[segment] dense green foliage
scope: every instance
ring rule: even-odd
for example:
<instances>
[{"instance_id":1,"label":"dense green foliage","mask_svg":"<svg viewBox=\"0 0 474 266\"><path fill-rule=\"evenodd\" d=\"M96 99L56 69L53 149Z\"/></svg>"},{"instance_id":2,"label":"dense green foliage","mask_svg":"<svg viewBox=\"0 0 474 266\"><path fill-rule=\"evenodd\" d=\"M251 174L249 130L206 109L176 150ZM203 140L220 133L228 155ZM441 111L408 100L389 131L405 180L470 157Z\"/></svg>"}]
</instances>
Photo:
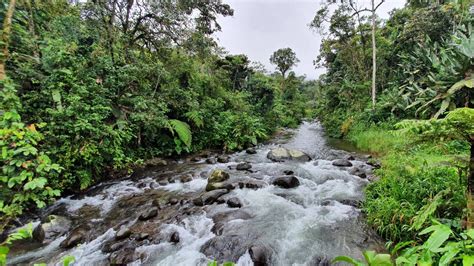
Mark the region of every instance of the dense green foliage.
<instances>
[{"instance_id":1,"label":"dense green foliage","mask_svg":"<svg viewBox=\"0 0 474 266\"><path fill-rule=\"evenodd\" d=\"M220 29L216 17L232 15L233 11L229 6L218 1L178 1L153 2L115 1L82 1L74 3L67 1L17 1L14 15L6 71L10 79L2 83L1 130L2 162L0 220L19 214L34 203L39 207L62 192L84 189L106 177L109 172L127 169L147 158L194 152L207 148L242 149L268 137L279 127L296 126L305 116L312 114L303 101L306 85L303 79L291 73L287 78L280 75L269 76L253 67L245 55L227 55L217 45L210 34ZM0 18L3 22L8 3L0 4Z\"/></svg>"},{"instance_id":2,"label":"dense green foliage","mask_svg":"<svg viewBox=\"0 0 474 266\"><path fill-rule=\"evenodd\" d=\"M462 264L463 256L472 256L472 231L462 233L464 221L471 211L465 196L472 192L474 127L473 109L474 105L474 43L472 6L469 1L461 0L437 1L408 1L404 8L392 11L388 20L378 20L375 33L377 48L377 105L373 108L371 102L371 25L366 13L358 12L354 0L327 2L338 5L334 8L322 8L316 14L311 26L320 29L326 26L324 18L330 18L316 63L327 68L327 73L315 84L317 99L316 111L331 136L344 137L355 143L358 147L379 157L382 167L375 172L380 179L366 187L366 197L363 208L369 222L388 242L395 255L399 255L398 265L422 265L430 260L434 265ZM430 244L434 234L443 236L433 248ZM441 222L430 227L432 217ZM389 256L388 261L388 265L393 265ZM351 258L340 258L347 261Z\"/></svg>"}]
</instances>

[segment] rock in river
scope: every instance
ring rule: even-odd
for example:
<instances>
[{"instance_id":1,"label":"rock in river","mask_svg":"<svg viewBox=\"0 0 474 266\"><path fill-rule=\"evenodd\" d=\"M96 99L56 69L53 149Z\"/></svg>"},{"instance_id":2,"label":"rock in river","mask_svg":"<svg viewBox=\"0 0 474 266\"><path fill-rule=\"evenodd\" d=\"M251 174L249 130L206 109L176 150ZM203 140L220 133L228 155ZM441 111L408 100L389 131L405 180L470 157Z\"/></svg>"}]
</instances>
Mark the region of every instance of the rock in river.
<instances>
[{"instance_id":1,"label":"rock in river","mask_svg":"<svg viewBox=\"0 0 474 266\"><path fill-rule=\"evenodd\" d=\"M215 158L208 158L204 161L208 164L216 164L217 163L217 159Z\"/></svg>"},{"instance_id":2,"label":"rock in river","mask_svg":"<svg viewBox=\"0 0 474 266\"><path fill-rule=\"evenodd\" d=\"M178 232L173 232L170 237L170 242L173 243L178 243L180 241L180 237Z\"/></svg>"},{"instance_id":3,"label":"rock in river","mask_svg":"<svg viewBox=\"0 0 474 266\"><path fill-rule=\"evenodd\" d=\"M236 166L236 170L244 171L245 170L249 170L253 167L252 166L251 164L247 162L242 162L244 163L240 163Z\"/></svg>"},{"instance_id":4,"label":"rock in river","mask_svg":"<svg viewBox=\"0 0 474 266\"><path fill-rule=\"evenodd\" d=\"M127 227L124 226L118 230L115 236L116 241L117 240L121 240L127 238L132 234L131 230Z\"/></svg>"},{"instance_id":5,"label":"rock in river","mask_svg":"<svg viewBox=\"0 0 474 266\"><path fill-rule=\"evenodd\" d=\"M305 162L306 161L310 161L311 157L305 153L301 151L292 149L288 149L281 147L273 149L267 154L267 158L273 161L277 162L281 162L287 160L293 160Z\"/></svg>"},{"instance_id":6,"label":"rock in river","mask_svg":"<svg viewBox=\"0 0 474 266\"><path fill-rule=\"evenodd\" d=\"M238 199L240 198L234 197L231 198L227 200L227 205L232 208L241 208L242 206L242 202Z\"/></svg>"},{"instance_id":7,"label":"rock in river","mask_svg":"<svg viewBox=\"0 0 474 266\"><path fill-rule=\"evenodd\" d=\"M140 215L138 218L138 219L143 221L148 220L152 218L157 216L158 212L158 208L157 207L153 207L146 210L142 213Z\"/></svg>"},{"instance_id":8,"label":"rock in river","mask_svg":"<svg viewBox=\"0 0 474 266\"><path fill-rule=\"evenodd\" d=\"M212 183L221 182L228 180L229 178L230 177L228 173L222 170L218 169L217 169L213 171L208 179L208 183Z\"/></svg>"},{"instance_id":9,"label":"rock in river","mask_svg":"<svg viewBox=\"0 0 474 266\"><path fill-rule=\"evenodd\" d=\"M332 165L342 167L348 167L352 166L352 164L349 160L343 159L339 159L334 161L333 160Z\"/></svg>"},{"instance_id":10,"label":"rock in river","mask_svg":"<svg viewBox=\"0 0 474 266\"><path fill-rule=\"evenodd\" d=\"M80 243L81 243L85 240L87 232L91 229L89 228L91 227L84 225L74 228L66 239L61 242L60 245L61 248L70 248L75 246Z\"/></svg>"},{"instance_id":11,"label":"rock in river","mask_svg":"<svg viewBox=\"0 0 474 266\"><path fill-rule=\"evenodd\" d=\"M278 177L273 180L272 184L283 188L292 188L296 187L300 185L300 183L297 177L293 175L289 176L284 176Z\"/></svg>"},{"instance_id":12,"label":"rock in river","mask_svg":"<svg viewBox=\"0 0 474 266\"><path fill-rule=\"evenodd\" d=\"M257 150L253 147L249 147L251 148L246 149L246 153L249 154L256 154L257 152Z\"/></svg>"},{"instance_id":13,"label":"rock in river","mask_svg":"<svg viewBox=\"0 0 474 266\"><path fill-rule=\"evenodd\" d=\"M367 178L367 175L365 171L359 168L355 167L349 170L349 174L357 176L364 179Z\"/></svg>"},{"instance_id":14,"label":"rock in river","mask_svg":"<svg viewBox=\"0 0 474 266\"><path fill-rule=\"evenodd\" d=\"M217 169L213 171L208 179L208 183L206 187L206 191L210 191L218 189L222 189L225 188L226 184L222 183L225 181L229 179L230 177L228 173L222 170L218 169Z\"/></svg>"},{"instance_id":15,"label":"rock in river","mask_svg":"<svg viewBox=\"0 0 474 266\"><path fill-rule=\"evenodd\" d=\"M265 247L257 245L255 245L249 248L249 252L251 259L254 264L254 266L265 266L270 264L268 264L269 258L269 253L267 249Z\"/></svg>"},{"instance_id":16,"label":"rock in river","mask_svg":"<svg viewBox=\"0 0 474 266\"><path fill-rule=\"evenodd\" d=\"M201 197L202 201L204 205L209 205L217 201L218 198L223 195L228 193L228 190L226 189L217 189L219 190L215 190L208 192L204 193Z\"/></svg>"},{"instance_id":17,"label":"rock in river","mask_svg":"<svg viewBox=\"0 0 474 266\"><path fill-rule=\"evenodd\" d=\"M230 159L229 157L224 155L221 155L217 157L217 161L220 163L228 163Z\"/></svg>"}]
</instances>

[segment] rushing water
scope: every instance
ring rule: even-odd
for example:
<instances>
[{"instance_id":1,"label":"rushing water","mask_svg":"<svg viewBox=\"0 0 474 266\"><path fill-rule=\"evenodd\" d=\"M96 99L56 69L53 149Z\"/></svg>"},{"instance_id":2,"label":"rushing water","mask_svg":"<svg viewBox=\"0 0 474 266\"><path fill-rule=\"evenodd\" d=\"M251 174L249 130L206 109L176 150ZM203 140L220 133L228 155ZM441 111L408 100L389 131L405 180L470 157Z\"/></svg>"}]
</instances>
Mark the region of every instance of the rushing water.
<instances>
[{"instance_id":1,"label":"rushing water","mask_svg":"<svg viewBox=\"0 0 474 266\"><path fill-rule=\"evenodd\" d=\"M31 264L37 262L45 262L49 264L60 264L64 255L74 255L77 265L108 265L113 252L115 257L125 254L132 265L206 265L210 260L233 261L240 265L253 265L248 247L254 246L265 247L268 265L317 265L322 258L329 259L339 255L349 255L359 257L363 250L379 246L370 231L365 228L360 210L350 204L361 200L363 187L370 181L348 174L349 167L332 166L332 160L348 156L346 152L334 150L327 145L320 123L303 123L289 139L258 147L256 154L238 153L231 155L229 163L206 164L202 158L196 162L183 161L164 167L147 169L140 174L124 180L99 185L83 196L63 198L44 212L43 219L51 213L65 218L63 229L67 232L60 233L55 237L47 236L43 244L25 244L15 248L9 260L10 264ZM193 204L192 199L198 197L204 190L207 183L206 178L213 169L225 169L236 180L257 180L265 185L260 189L238 188L223 196L226 199L233 197L239 198L243 205L240 209L230 208L225 204L214 204L200 207ZM266 158L268 152L279 145L304 151L314 159L308 162L273 162ZM70 249L59 248L60 244L74 227L87 225L87 232L81 244ZM282 174L286 170L292 170L300 181L300 187L285 189L271 185L271 179ZM103 250L106 243L113 243L120 226L128 226L134 234L121 242L124 246L110 253ZM155 205L158 199L161 208L157 217L147 221L136 220L139 214ZM252 171L236 171L235 164L246 161L252 164ZM177 181L173 183L161 182L185 175L192 175L192 181L184 183ZM371 170L362 160L352 160L354 167ZM147 240L133 240L137 233L148 233ZM179 233L179 243L169 242L171 234Z\"/></svg>"}]
</instances>

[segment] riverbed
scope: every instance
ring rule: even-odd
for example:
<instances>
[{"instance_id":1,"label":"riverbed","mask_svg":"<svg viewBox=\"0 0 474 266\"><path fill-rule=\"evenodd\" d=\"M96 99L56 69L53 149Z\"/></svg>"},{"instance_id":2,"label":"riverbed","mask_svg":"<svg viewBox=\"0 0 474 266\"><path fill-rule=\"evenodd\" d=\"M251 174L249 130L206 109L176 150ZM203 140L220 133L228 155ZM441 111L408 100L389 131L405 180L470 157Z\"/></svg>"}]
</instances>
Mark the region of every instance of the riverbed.
<instances>
[{"instance_id":1,"label":"riverbed","mask_svg":"<svg viewBox=\"0 0 474 266\"><path fill-rule=\"evenodd\" d=\"M366 157L360 154L336 149L329 145L324 135L324 130L318 122L306 122L296 129L287 131L289 138L280 138L252 150L226 155L212 153L187 159L168 161L166 165L147 167L121 179L97 185L83 194L62 198L44 211L34 223L34 227L41 226L44 236L28 241L15 246L9 259L10 264L30 264L42 262L50 265L59 264L66 255L74 255L76 265L107 265L112 263L136 265L206 265L210 261L216 260L220 262L231 261L239 265L326 265L334 256L345 255L360 257L363 250L380 249L381 243L375 234L365 225L363 215L358 207L363 198L363 188L371 181L372 167L366 163ZM204 197L208 199L206 188L209 176L217 169L229 173L228 185L223 193L205 202L199 201ZM278 147L299 150L312 157L309 161L286 160L277 163L267 158L269 151ZM298 179L299 186L285 188L274 184L275 177L293 176ZM247 162L245 169L236 166Z\"/></svg>"}]
</instances>

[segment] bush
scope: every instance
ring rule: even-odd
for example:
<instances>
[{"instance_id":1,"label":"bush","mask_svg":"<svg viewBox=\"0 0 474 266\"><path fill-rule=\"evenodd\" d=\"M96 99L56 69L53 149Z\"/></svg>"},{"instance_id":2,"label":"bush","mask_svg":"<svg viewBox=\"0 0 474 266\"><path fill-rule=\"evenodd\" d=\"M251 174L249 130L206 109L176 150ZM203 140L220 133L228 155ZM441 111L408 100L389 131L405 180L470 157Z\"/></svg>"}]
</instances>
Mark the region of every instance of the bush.
<instances>
[{"instance_id":1,"label":"bush","mask_svg":"<svg viewBox=\"0 0 474 266\"><path fill-rule=\"evenodd\" d=\"M2 154L2 158L1 162L2 172L0 176L0 214L0 231L6 226L11 218L22 213L24 209L32 206L33 204L40 208L44 207L50 200L59 195L60 191L50 186L56 178L57 179L62 168L57 164L53 163L49 157L42 148L41 143L45 137L35 128L44 126L44 124L34 124L26 125L20 121L22 120L15 107L21 106L18 104L11 105L15 98L18 100L15 95L16 91L10 81L6 80L3 84L4 86L0 93L0 97L3 99L1 107L2 112L0 118L0 146Z\"/></svg>"}]
</instances>

